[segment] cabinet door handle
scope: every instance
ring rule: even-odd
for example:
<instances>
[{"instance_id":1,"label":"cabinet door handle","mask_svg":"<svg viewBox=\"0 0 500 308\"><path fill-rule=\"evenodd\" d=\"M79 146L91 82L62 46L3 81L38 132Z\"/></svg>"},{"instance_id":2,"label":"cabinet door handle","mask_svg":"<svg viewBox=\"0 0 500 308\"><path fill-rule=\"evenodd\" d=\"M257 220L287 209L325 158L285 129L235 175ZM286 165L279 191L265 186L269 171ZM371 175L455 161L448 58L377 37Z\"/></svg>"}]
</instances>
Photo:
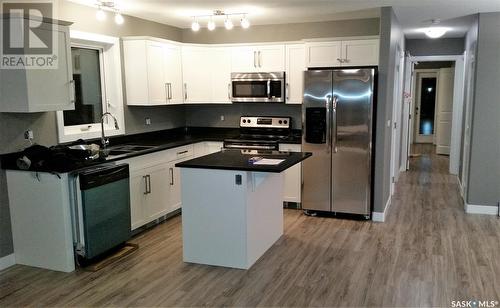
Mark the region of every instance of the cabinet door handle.
<instances>
[{"instance_id":1,"label":"cabinet door handle","mask_svg":"<svg viewBox=\"0 0 500 308\"><path fill-rule=\"evenodd\" d=\"M168 94L169 92L169 100L171 100L173 95L172 92L172 83L168 83L168 87L169 91Z\"/></svg>"},{"instance_id":2,"label":"cabinet door handle","mask_svg":"<svg viewBox=\"0 0 500 308\"><path fill-rule=\"evenodd\" d=\"M170 176L170 185L173 186L174 184L174 172L173 168L169 168Z\"/></svg>"},{"instance_id":3,"label":"cabinet door handle","mask_svg":"<svg viewBox=\"0 0 500 308\"><path fill-rule=\"evenodd\" d=\"M229 83L228 86L228 99L231 100L231 83Z\"/></svg>"},{"instance_id":4,"label":"cabinet door handle","mask_svg":"<svg viewBox=\"0 0 500 308\"><path fill-rule=\"evenodd\" d=\"M343 63L343 59L339 58L337 58L337 60L338 62Z\"/></svg>"},{"instance_id":5,"label":"cabinet door handle","mask_svg":"<svg viewBox=\"0 0 500 308\"><path fill-rule=\"evenodd\" d=\"M149 175L147 175L148 181L148 187L149 185L148 193L149 195L152 191L151 182L151 176Z\"/></svg>"},{"instance_id":6,"label":"cabinet door handle","mask_svg":"<svg viewBox=\"0 0 500 308\"><path fill-rule=\"evenodd\" d=\"M289 100L289 90L290 92L289 87L289 83L286 83L285 87L286 95L286 100Z\"/></svg>"},{"instance_id":7,"label":"cabinet door handle","mask_svg":"<svg viewBox=\"0 0 500 308\"><path fill-rule=\"evenodd\" d=\"M184 99L186 100L188 99L187 88L187 83L184 83Z\"/></svg>"},{"instance_id":8,"label":"cabinet door handle","mask_svg":"<svg viewBox=\"0 0 500 308\"><path fill-rule=\"evenodd\" d=\"M146 175L144 176L143 177L145 186L144 191L144 193L142 194L147 195L148 193L148 178L147 178L148 176Z\"/></svg>"},{"instance_id":9,"label":"cabinet door handle","mask_svg":"<svg viewBox=\"0 0 500 308\"><path fill-rule=\"evenodd\" d=\"M169 100L169 96L168 83L166 83L164 85L166 98L167 104Z\"/></svg>"},{"instance_id":10,"label":"cabinet door handle","mask_svg":"<svg viewBox=\"0 0 500 308\"><path fill-rule=\"evenodd\" d=\"M254 56L254 61L253 65L254 63L254 68L258 67L257 66L256 61L257 61L257 57L256 53L258 52L255 51L253 52Z\"/></svg>"},{"instance_id":11,"label":"cabinet door handle","mask_svg":"<svg viewBox=\"0 0 500 308\"><path fill-rule=\"evenodd\" d=\"M262 63L261 51L258 51L258 65L261 69L262 65L262 64L261 61Z\"/></svg>"},{"instance_id":12,"label":"cabinet door handle","mask_svg":"<svg viewBox=\"0 0 500 308\"><path fill-rule=\"evenodd\" d=\"M70 80L69 82L70 86L70 104L74 104L76 101L76 97L75 82L74 80Z\"/></svg>"},{"instance_id":13,"label":"cabinet door handle","mask_svg":"<svg viewBox=\"0 0 500 308\"><path fill-rule=\"evenodd\" d=\"M188 153L188 150L184 150L186 151L177 152L177 155L179 155L183 154Z\"/></svg>"}]
</instances>

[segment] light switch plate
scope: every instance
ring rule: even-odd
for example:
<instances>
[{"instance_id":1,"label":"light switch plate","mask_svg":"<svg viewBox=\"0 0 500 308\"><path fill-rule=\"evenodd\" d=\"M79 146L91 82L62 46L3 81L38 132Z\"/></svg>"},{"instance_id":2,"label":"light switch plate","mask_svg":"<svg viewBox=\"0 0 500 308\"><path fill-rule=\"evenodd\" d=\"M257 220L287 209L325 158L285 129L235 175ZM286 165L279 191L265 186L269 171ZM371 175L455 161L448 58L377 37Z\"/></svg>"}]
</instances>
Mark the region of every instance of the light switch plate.
<instances>
[{"instance_id":1,"label":"light switch plate","mask_svg":"<svg viewBox=\"0 0 500 308\"><path fill-rule=\"evenodd\" d=\"M145 118L145 125L151 125L151 119L148 117L149 118Z\"/></svg>"}]
</instances>

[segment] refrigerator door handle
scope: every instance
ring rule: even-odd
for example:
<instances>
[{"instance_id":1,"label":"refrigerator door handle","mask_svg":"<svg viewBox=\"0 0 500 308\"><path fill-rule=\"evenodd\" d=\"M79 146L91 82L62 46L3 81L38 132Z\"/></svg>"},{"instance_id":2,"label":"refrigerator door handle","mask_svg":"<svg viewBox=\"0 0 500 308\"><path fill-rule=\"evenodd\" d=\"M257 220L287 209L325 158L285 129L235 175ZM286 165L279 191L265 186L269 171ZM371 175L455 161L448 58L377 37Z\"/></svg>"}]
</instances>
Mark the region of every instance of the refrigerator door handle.
<instances>
[{"instance_id":1,"label":"refrigerator door handle","mask_svg":"<svg viewBox=\"0 0 500 308\"><path fill-rule=\"evenodd\" d=\"M332 137L333 141L332 142L333 152L336 153L338 152L337 147L337 109L338 97L334 95L332 104L333 120L333 139Z\"/></svg>"},{"instance_id":2,"label":"refrigerator door handle","mask_svg":"<svg viewBox=\"0 0 500 308\"><path fill-rule=\"evenodd\" d=\"M325 136L326 140L326 144L327 150L326 148L327 153L330 153L331 149L331 142L332 138L331 133L332 135L331 129L332 131L331 120L331 105L332 99L331 95L327 95L325 103L326 109L326 132Z\"/></svg>"}]
</instances>

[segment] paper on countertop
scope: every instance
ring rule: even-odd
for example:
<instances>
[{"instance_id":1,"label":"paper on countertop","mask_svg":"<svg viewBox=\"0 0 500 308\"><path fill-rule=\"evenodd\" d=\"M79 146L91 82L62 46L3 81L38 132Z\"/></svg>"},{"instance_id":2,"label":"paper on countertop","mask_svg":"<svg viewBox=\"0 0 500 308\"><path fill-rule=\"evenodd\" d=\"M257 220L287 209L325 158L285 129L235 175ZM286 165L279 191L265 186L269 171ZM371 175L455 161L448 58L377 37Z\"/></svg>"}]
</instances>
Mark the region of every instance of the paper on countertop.
<instances>
[{"instance_id":1,"label":"paper on countertop","mask_svg":"<svg viewBox=\"0 0 500 308\"><path fill-rule=\"evenodd\" d=\"M284 161L286 160L284 159L270 159L264 158L252 163L255 165L278 165Z\"/></svg>"}]
</instances>

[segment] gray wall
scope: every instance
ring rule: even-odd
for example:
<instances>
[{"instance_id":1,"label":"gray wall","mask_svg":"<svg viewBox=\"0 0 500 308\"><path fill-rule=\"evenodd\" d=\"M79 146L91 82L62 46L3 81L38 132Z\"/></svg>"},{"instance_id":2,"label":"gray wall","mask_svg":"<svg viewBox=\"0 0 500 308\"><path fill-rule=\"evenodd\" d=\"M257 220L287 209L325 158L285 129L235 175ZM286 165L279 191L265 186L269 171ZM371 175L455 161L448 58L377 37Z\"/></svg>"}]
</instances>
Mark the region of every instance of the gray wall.
<instances>
[{"instance_id":1,"label":"gray wall","mask_svg":"<svg viewBox=\"0 0 500 308\"><path fill-rule=\"evenodd\" d=\"M409 51L412 56L423 56L446 55L458 55L463 54L464 50L464 38L443 38L441 39L407 39L405 43L405 47L407 51Z\"/></svg>"},{"instance_id":2,"label":"gray wall","mask_svg":"<svg viewBox=\"0 0 500 308\"><path fill-rule=\"evenodd\" d=\"M500 13L480 13L479 18L479 26L477 46L475 91L474 92L474 104L472 122L472 131L468 191L468 204L495 206L500 202L500 107L498 88L500 84Z\"/></svg>"},{"instance_id":3,"label":"gray wall","mask_svg":"<svg viewBox=\"0 0 500 308\"><path fill-rule=\"evenodd\" d=\"M385 7L381 9L380 32L379 78L378 87L378 96L376 118L375 167L374 200L374 210L377 212L384 212L387 201L390 197L390 168L392 128L385 124L392 119L393 105L393 94L395 82L394 70L397 64L395 59L398 48L404 51L404 35L392 7Z\"/></svg>"},{"instance_id":4,"label":"gray wall","mask_svg":"<svg viewBox=\"0 0 500 308\"><path fill-rule=\"evenodd\" d=\"M372 18L367 19L343 20L322 22L285 24L273 25L259 25L253 26L249 29L244 29L237 27L230 31L225 31L225 29L219 29L215 31L209 31L205 28L200 29L198 32L194 32L190 29L184 29L182 34L183 38L183 42L190 43L240 43L286 41L300 40L306 38L318 38L333 37L356 36L379 35L379 18Z\"/></svg>"},{"instance_id":5,"label":"gray wall","mask_svg":"<svg viewBox=\"0 0 500 308\"><path fill-rule=\"evenodd\" d=\"M272 104L268 105L262 104L233 104L229 105L213 105L209 107L198 105L194 105L186 106L186 126L207 127L238 127L239 123L239 116L244 115L289 116L292 117L292 124L294 129L301 129L301 105L296 105ZM226 120L223 121L219 120L222 114Z\"/></svg>"}]
</instances>

